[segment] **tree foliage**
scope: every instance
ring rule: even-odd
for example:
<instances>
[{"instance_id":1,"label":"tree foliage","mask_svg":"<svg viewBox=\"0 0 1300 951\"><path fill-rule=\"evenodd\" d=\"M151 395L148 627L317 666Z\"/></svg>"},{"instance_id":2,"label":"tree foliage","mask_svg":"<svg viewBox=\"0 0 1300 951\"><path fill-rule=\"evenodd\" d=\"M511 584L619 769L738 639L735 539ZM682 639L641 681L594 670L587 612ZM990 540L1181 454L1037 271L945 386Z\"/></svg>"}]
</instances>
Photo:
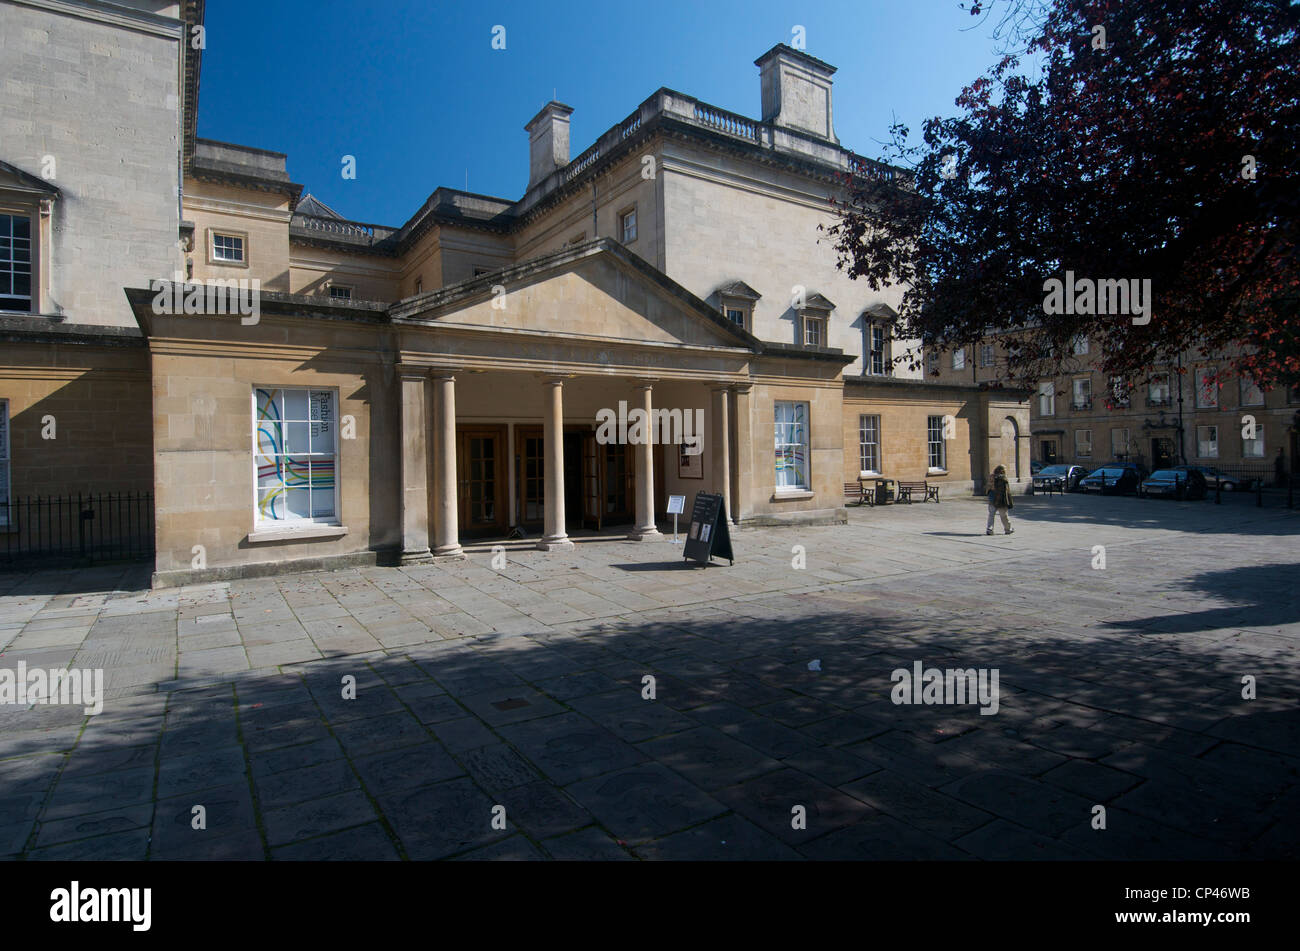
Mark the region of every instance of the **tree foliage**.
<instances>
[{"instance_id":1,"label":"tree foliage","mask_svg":"<svg viewBox=\"0 0 1300 951\"><path fill-rule=\"evenodd\" d=\"M998 339L1012 344L1004 380L1022 383L1053 374L1070 358L1070 341L1081 333L1102 344L1101 369L1135 382L1185 352L1225 355L1220 364L1268 385L1300 383L1300 276L1297 272L1297 131L1300 127L1300 8L1279 0L1053 0L1030 46L1042 75L1024 76L1017 56L1008 56L961 92L957 116L926 121L921 146L906 146L907 128L896 127L890 162L911 167L914 186L902 188L882 179L854 178L832 235L841 268L875 288L904 284L900 333L941 349ZM1122 313L1049 313L1047 282L1068 270L1078 279L1150 281L1153 299L1149 323Z\"/></svg>"}]
</instances>

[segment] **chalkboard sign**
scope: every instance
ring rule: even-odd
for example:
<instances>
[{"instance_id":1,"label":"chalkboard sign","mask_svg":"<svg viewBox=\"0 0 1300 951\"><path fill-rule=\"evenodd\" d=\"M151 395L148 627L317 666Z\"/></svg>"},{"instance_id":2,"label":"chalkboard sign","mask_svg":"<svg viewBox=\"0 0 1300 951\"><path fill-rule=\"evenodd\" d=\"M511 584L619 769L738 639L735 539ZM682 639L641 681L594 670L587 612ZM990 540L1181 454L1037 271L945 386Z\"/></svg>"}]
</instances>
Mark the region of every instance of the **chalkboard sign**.
<instances>
[{"instance_id":1,"label":"chalkboard sign","mask_svg":"<svg viewBox=\"0 0 1300 951\"><path fill-rule=\"evenodd\" d=\"M684 557L708 565L712 556L725 557L734 565L734 557L730 541L724 498L720 495L701 493L696 494L690 519L690 525L684 549Z\"/></svg>"}]
</instances>

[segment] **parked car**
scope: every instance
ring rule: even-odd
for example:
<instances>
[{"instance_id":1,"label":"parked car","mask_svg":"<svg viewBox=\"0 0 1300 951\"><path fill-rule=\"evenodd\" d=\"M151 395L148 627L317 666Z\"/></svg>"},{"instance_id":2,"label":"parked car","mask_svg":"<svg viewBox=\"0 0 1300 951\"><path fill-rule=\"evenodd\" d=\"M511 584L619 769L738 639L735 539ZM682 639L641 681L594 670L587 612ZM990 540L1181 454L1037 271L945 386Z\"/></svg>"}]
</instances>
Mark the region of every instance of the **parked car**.
<instances>
[{"instance_id":1,"label":"parked car","mask_svg":"<svg viewBox=\"0 0 1300 951\"><path fill-rule=\"evenodd\" d=\"M1223 492L1230 492L1240 490L1248 490L1253 488L1253 480L1236 478L1223 473L1213 467L1207 466L1189 466L1177 468L1184 468L1198 471L1204 477L1208 489L1220 488Z\"/></svg>"},{"instance_id":2,"label":"parked car","mask_svg":"<svg viewBox=\"0 0 1300 951\"><path fill-rule=\"evenodd\" d=\"M1142 482L1138 490L1139 496L1177 497L1181 494L1182 498L1190 500L1205 499L1207 492L1206 478L1196 469L1191 467L1175 467L1156 471Z\"/></svg>"},{"instance_id":3,"label":"parked car","mask_svg":"<svg viewBox=\"0 0 1300 951\"><path fill-rule=\"evenodd\" d=\"M1030 464L1031 476L1040 472L1045 466L1045 464L1041 462L1031 460Z\"/></svg>"},{"instance_id":4,"label":"parked car","mask_svg":"<svg viewBox=\"0 0 1300 951\"><path fill-rule=\"evenodd\" d=\"M1098 468L1079 481L1078 486L1079 491L1088 492L1096 491L1105 494L1126 494L1137 491L1142 479L1136 466L1130 465L1109 465Z\"/></svg>"},{"instance_id":5,"label":"parked car","mask_svg":"<svg viewBox=\"0 0 1300 951\"><path fill-rule=\"evenodd\" d=\"M1032 487L1034 491L1067 491L1072 492L1077 490L1079 481L1087 474L1087 470L1078 465L1062 464L1058 464L1044 467L1032 476Z\"/></svg>"}]
</instances>

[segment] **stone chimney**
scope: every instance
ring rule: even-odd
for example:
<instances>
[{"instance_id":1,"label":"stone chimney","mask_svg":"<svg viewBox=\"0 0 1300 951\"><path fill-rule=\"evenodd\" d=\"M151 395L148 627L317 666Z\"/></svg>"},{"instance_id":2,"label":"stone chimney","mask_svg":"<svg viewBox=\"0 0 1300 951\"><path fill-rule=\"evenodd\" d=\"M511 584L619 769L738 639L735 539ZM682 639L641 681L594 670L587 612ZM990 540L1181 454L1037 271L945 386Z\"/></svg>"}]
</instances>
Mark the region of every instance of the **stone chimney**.
<instances>
[{"instance_id":1,"label":"stone chimney","mask_svg":"<svg viewBox=\"0 0 1300 951\"><path fill-rule=\"evenodd\" d=\"M525 127L529 134L530 166L528 188L532 187L557 169L567 165L570 160L570 116L573 111L572 107L553 100L543 107L539 112Z\"/></svg>"},{"instance_id":2,"label":"stone chimney","mask_svg":"<svg viewBox=\"0 0 1300 951\"><path fill-rule=\"evenodd\" d=\"M771 121L777 126L798 130L837 144L838 140L833 131L831 78L836 68L788 45L778 44L754 62L760 69L763 122Z\"/></svg>"}]
</instances>

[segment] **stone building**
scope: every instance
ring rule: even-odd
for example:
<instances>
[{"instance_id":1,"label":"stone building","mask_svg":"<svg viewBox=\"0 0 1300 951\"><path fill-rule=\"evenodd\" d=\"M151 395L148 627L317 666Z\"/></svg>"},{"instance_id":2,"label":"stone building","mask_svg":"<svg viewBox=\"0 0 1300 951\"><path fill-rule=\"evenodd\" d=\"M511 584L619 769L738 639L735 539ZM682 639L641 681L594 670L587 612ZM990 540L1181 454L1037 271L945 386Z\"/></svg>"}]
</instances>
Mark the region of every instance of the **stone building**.
<instances>
[{"instance_id":1,"label":"stone building","mask_svg":"<svg viewBox=\"0 0 1300 951\"><path fill-rule=\"evenodd\" d=\"M3 110L4 163L34 222L49 205L53 250L42 257L50 291L0 316L8 342L0 367L0 394L12 434L11 495L69 492L108 480L154 491L156 584L258 573L288 564L322 566L460 555L462 539L522 535L546 549L567 548L572 534L613 529L655 540L668 494L720 493L737 525L844 521L843 484L868 474L942 482L945 492L968 492L998 460L1027 469L1028 405L1022 394L892 372L890 334L898 290L877 293L843 276L817 227L834 221L831 201L854 175L881 176L907 188L903 175L842 148L833 129L831 65L783 45L759 57L761 119L740 116L662 88L575 158L569 154L570 105L548 102L526 124L529 185L517 200L440 188L400 227L347 219L292 181L285 154L195 137L199 57L185 39L202 20L202 3L140 4L129 16L113 4L84 3L85 18L58 4L0 2L4 37L42 32L67 53L42 65L47 91ZM146 130L129 142L104 141L108 157L131 156L131 180L107 189L75 161L51 181L38 174L51 137L93 135L99 123ZM78 62L90 78L135 48L159 84L148 96L121 93L72 111L55 96L65 62ZM136 225L142 254L123 259L104 238ZM45 414L62 419L58 459L38 435ZM214 313L212 287L221 284L232 306ZM617 417L617 439L600 425Z\"/></svg>"},{"instance_id":2,"label":"stone building","mask_svg":"<svg viewBox=\"0 0 1300 951\"><path fill-rule=\"evenodd\" d=\"M1184 353L1173 364L1154 368L1149 380L1129 381L1109 377L1100 368L1102 342L1081 336L1072 343L1072 352L1057 378L1039 380L1030 397L1030 418L1033 459L1048 464L1059 462L1094 467L1110 461L1136 461L1152 470L1182 464L1214 467L1244 479L1271 478L1280 451L1286 472L1294 474L1300 461L1300 387L1261 389L1249 380L1227 373L1227 354L1207 357L1197 352ZM1005 377L1005 352L997 337L979 345L928 354L926 370L943 382L984 385Z\"/></svg>"}]
</instances>

